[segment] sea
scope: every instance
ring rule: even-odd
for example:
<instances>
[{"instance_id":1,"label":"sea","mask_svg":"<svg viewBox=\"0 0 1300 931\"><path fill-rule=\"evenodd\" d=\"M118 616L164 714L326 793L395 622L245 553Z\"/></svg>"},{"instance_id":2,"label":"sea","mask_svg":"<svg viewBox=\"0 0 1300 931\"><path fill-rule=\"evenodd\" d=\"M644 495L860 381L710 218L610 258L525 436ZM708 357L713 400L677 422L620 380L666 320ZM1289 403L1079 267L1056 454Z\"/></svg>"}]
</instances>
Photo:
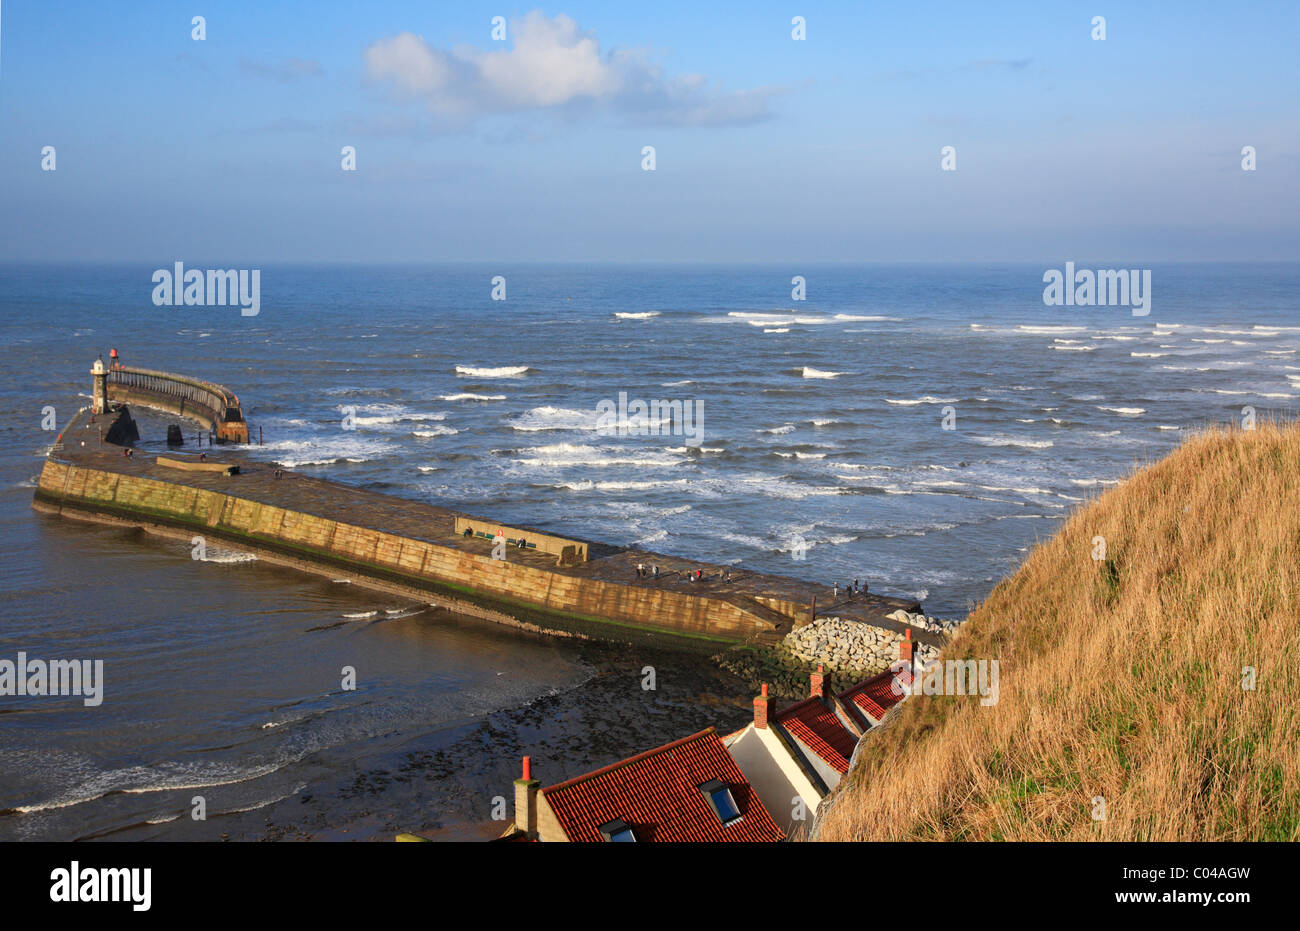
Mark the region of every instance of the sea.
<instances>
[{"instance_id":1,"label":"sea","mask_svg":"<svg viewBox=\"0 0 1300 931\"><path fill-rule=\"evenodd\" d=\"M1154 265L1148 315L1126 306L1047 305L1043 273L1066 265L566 265L260 266L260 312L246 317L237 306L156 306L153 278L157 265L0 266L4 415L0 470L0 657L103 660L103 703L90 708L78 697L0 696L0 840L389 840L400 830L451 840L487 839L504 829L522 754L547 785L713 725L725 734L748 718L748 690L702 656L546 638L279 567L215 546L197 560L188 543L35 513L30 506L37 475L58 429L89 400L91 364L116 348L125 364L180 372L225 384L239 395L255 439L247 454L300 472L586 538L827 583L861 579L874 591L919 598L930 615L962 617L1073 511L1207 424L1294 417L1300 402L1300 264ZM168 418L139 411L145 450L162 449ZM637 414L636 402L679 401L697 416ZM228 268L187 258L188 268Z\"/></svg>"}]
</instances>

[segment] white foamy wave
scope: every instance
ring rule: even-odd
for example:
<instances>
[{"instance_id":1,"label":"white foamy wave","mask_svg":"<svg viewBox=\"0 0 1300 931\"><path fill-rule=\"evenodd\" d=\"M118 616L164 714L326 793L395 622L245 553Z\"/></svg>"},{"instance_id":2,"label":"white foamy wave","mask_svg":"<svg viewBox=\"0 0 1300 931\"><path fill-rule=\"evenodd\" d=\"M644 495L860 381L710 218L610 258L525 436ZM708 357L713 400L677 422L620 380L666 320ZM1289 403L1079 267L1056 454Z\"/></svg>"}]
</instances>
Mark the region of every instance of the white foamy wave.
<instances>
[{"instance_id":1,"label":"white foamy wave","mask_svg":"<svg viewBox=\"0 0 1300 931\"><path fill-rule=\"evenodd\" d=\"M1146 413L1146 409L1139 407L1111 407L1098 405L1097 409L1103 411L1115 413L1121 416L1129 416L1127 417L1139 416Z\"/></svg>"},{"instance_id":2,"label":"white foamy wave","mask_svg":"<svg viewBox=\"0 0 1300 931\"><path fill-rule=\"evenodd\" d=\"M507 399L505 395L488 395L466 392L440 396L440 400L447 401L498 401Z\"/></svg>"},{"instance_id":3,"label":"white foamy wave","mask_svg":"<svg viewBox=\"0 0 1300 931\"><path fill-rule=\"evenodd\" d=\"M459 430L447 426L439 425L429 430L417 430L412 432L414 436L421 438L433 438L431 437L454 435L460 432Z\"/></svg>"},{"instance_id":4,"label":"white foamy wave","mask_svg":"<svg viewBox=\"0 0 1300 931\"><path fill-rule=\"evenodd\" d=\"M247 782L274 773L289 760L243 768L227 764L181 764L169 762L136 766L96 773L84 783L56 797L40 802L12 807L13 812L26 814L72 807L94 801L114 792L137 795L168 791L184 791L217 787Z\"/></svg>"},{"instance_id":5,"label":"white foamy wave","mask_svg":"<svg viewBox=\"0 0 1300 931\"><path fill-rule=\"evenodd\" d=\"M1057 493L1050 490L1031 486L1012 486L990 485L979 485L978 487L984 490L1003 492L1011 492L1023 494L1046 495L1052 495Z\"/></svg>"},{"instance_id":6,"label":"white foamy wave","mask_svg":"<svg viewBox=\"0 0 1300 931\"><path fill-rule=\"evenodd\" d=\"M811 325L824 325L848 322L872 322L899 321L896 317L837 314L833 316L803 315L772 312L733 312L726 314L730 318L735 318L756 327L770 326Z\"/></svg>"},{"instance_id":7,"label":"white foamy wave","mask_svg":"<svg viewBox=\"0 0 1300 931\"><path fill-rule=\"evenodd\" d=\"M635 320L652 318L660 315L659 311L649 311L647 312L615 312L614 317L622 319L631 319Z\"/></svg>"},{"instance_id":8,"label":"white foamy wave","mask_svg":"<svg viewBox=\"0 0 1300 931\"><path fill-rule=\"evenodd\" d=\"M521 465L535 467L563 467L578 466L599 467L631 465L635 466L658 467L677 465L682 460L662 450L642 450L613 447L598 447L562 443L528 448L519 452L530 454L519 457L516 462Z\"/></svg>"},{"instance_id":9,"label":"white foamy wave","mask_svg":"<svg viewBox=\"0 0 1300 931\"><path fill-rule=\"evenodd\" d=\"M1135 351L1130 353L1130 356L1136 358L1160 358L1169 355L1169 353L1155 352L1137 352Z\"/></svg>"},{"instance_id":10,"label":"white foamy wave","mask_svg":"<svg viewBox=\"0 0 1300 931\"><path fill-rule=\"evenodd\" d=\"M361 426L375 426L408 422L438 421L446 418L446 413L437 413L417 412L401 405L393 404L371 404L356 407L352 419L355 424ZM348 406L340 405L337 409L346 416Z\"/></svg>"},{"instance_id":11,"label":"white foamy wave","mask_svg":"<svg viewBox=\"0 0 1300 931\"><path fill-rule=\"evenodd\" d=\"M924 404L952 404L956 403L961 399L953 398L941 398L927 395L916 399L885 399L888 404L908 406Z\"/></svg>"},{"instance_id":12,"label":"white foamy wave","mask_svg":"<svg viewBox=\"0 0 1300 931\"><path fill-rule=\"evenodd\" d=\"M523 376L531 370L529 366L481 367L476 367L457 365L454 369L458 375L485 378L510 378Z\"/></svg>"},{"instance_id":13,"label":"white foamy wave","mask_svg":"<svg viewBox=\"0 0 1300 931\"><path fill-rule=\"evenodd\" d=\"M509 421L511 428L521 432L535 432L553 430L596 430L599 414L593 410L578 410L548 406L542 406L530 410Z\"/></svg>"},{"instance_id":14,"label":"white foamy wave","mask_svg":"<svg viewBox=\"0 0 1300 931\"><path fill-rule=\"evenodd\" d=\"M831 379L839 377L846 373L820 370L807 366L802 369L802 377L809 379Z\"/></svg>"},{"instance_id":15,"label":"white foamy wave","mask_svg":"<svg viewBox=\"0 0 1300 931\"><path fill-rule=\"evenodd\" d=\"M1052 447L1055 443L1050 440L1032 440L1014 437L998 436L971 436L972 440L982 445L998 447L1016 447L1038 449Z\"/></svg>"},{"instance_id":16,"label":"white foamy wave","mask_svg":"<svg viewBox=\"0 0 1300 931\"><path fill-rule=\"evenodd\" d=\"M615 423L605 422L601 413L595 410L578 410L544 406L534 408L511 421L511 428L521 432L599 430L618 431L635 435L639 432L656 433L662 428L672 426L672 417L633 416Z\"/></svg>"},{"instance_id":17,"label":"white foamy wave","mask_svg":"<svg viewBox=\"0 0 1300 931\"><path fill-rule=\"evenodd\" d=\"M821 486L807 485L784 479L767 476L753 476L739 479L740 482L755 489L756 493L769 497L793 500L801 500L808 497L848 494L851 490L838 486Z\"/></svg>"},{"instance_id":18,"label":"white foamy wave","mask_svg":"<svg viewBox=\"0 0 1300 931\"><path fill-rule=\"evenodd\" d=\"M268 453L271 460L286 468L293 468L306 465L327 465L343 461L355 463L370 461L384 456L394 451L396 447L387 443L346 434L339 434L328 438L276 441L254 448L258 456Z\"/></svg>"}]
</instances>

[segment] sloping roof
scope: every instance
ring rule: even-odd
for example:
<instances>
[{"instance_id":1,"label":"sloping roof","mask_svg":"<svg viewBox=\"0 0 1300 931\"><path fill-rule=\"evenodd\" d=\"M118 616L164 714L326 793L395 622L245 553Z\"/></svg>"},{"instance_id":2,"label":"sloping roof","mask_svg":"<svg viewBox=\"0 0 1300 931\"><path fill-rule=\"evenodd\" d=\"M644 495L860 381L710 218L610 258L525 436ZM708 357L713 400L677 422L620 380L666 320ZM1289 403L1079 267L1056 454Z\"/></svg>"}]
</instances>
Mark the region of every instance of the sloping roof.
<instances>
[{"instance_id":1,"label":"sloping roof","mask_svg":"<svg viewBox=\"0 0 1300 931\"><path fill-rule=\"evenodd\" d=\"M857 737L839 720L834 710L814 695L778 713L776 720L789 733L838 772L845 773L857 741Z\"/></svg>"},{"instance_id":2,"label":"sloping roof","mask_svg":"<svg viewBox=\"0 0 1300 931\"><path fill-rule=\"evenodd\" d=\"M893 685L895 674L892 670L886 670L880 674L856 684L838 695L842 702L856 708L878 723L890 708L899 703L906 696L894 694ZM898 680L905 685L910 685L912 680L912 670L904 666L898 673Z\"/></svg>"},{"instance_id":3,"label":"sloping roof","mask_svg":"<svg viewBox=\"0 0 1300 931\"><path fill-rule=\"evenodd\" d=\"M778 827L711 727L701 732L577 778L541 790L570 842L602 842L600 827L618 818L632 828L638 842L771 842L784 839L784 832ZM741 817L725 827L698 787L715 779L727 784Z\"/></svg>"}]
</instances>

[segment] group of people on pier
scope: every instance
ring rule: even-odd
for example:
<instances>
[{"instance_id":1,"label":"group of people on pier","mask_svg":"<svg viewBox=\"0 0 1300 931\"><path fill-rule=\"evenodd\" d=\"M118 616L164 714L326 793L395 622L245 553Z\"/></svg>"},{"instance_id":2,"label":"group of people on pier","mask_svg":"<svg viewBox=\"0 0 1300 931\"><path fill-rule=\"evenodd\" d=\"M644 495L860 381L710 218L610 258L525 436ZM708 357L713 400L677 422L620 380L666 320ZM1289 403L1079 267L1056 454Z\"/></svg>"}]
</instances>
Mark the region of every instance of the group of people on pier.
<instances>
[{"instance_id":1,"label":"group of people on pier","mask_svg":"<svg viewBox=\"0 0 1300 931\"><path fill-rule=\"evenodd\" d=\"M660 567L656 564L647 565L640 562L635 567L636 578L660 579L661 575ZM693 570L681 570L672 574L684 578L692 584L704 581L705 577L703 569L698 568ZM716 579L727 584L732 581L732 575L730 569L724 569L718 572Z\"/></svg>"},{"instance_id":2,"label":"group of people on pier","mask_svg":"<svg viewBox=\"0 0 1300 931\"><path fill-rule=\"evenodd\" d=\"M864 595L868 593L868 586L865 582L859 585L859 578L854 578L851 583L845 587L845 593L851 599L856 595L860 594ZM833 596L838 599L840 590L839 583L833 581Z\"/></svg>"}]
</instances>

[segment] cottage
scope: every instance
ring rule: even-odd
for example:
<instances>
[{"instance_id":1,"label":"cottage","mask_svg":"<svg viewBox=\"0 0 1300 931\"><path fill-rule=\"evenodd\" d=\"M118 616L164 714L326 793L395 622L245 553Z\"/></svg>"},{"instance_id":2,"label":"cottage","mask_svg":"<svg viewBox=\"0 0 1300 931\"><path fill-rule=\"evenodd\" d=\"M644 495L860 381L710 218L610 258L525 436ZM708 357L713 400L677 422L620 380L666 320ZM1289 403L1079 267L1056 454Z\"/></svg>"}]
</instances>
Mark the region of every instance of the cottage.
<instances>
[{"instance_id":1,"label":"cottage","mask_svg":"<svg viewBox=\"0 0 1300 931\"><path fill-rule=\"evenodd\" d=\"M776 842L786 837L724 747L713 727L698 733L546 789L532 776L530 759L524 756L522 777L515 781L515 823L501 839L552 842Z\"/></svg>"},{"instance_id":2,"label":"cottage","mask_svg":"<svg viewBox=\"0 0 1300 931\"><path fill-rule=\"evenodd\" d=\"M726 747L770 813L787 834L808 823L822 800L834 790L848 769L854 750L864 733L879 724L887 711L907 696L903 688L895 688L895 682L910 685L914 645L909 631L900 644L900 661L907 662L854 685L836 695L831 693L824 667L820 666L810 678L810 697L774 714L765 683L754 703L754 720L749 726L723 739Z\"/></svg>"},{"instance_id":3,"label":"cottage","mask_svg":"<svg viewBox=\"0 0 1300 931\"><path fill-rule=\"evenodd\" d=\"M899 645L899 660L890 669L859 683L840 693L839 700L854 712L865 730L878 725L889 710L905 698L913 680L914 645L909 629Z\"/></svg>"}]
</instances>

